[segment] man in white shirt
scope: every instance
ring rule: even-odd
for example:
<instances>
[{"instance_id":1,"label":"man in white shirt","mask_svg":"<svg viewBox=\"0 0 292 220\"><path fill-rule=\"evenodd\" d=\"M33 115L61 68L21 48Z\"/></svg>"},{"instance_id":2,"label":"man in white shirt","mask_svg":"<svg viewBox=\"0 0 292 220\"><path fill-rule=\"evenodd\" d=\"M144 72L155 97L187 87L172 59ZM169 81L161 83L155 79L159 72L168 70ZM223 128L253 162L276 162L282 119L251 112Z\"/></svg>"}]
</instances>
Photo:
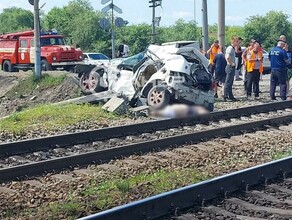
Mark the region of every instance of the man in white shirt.
<instances>
[{"instance_id":1,"label":"man in white shirt","mask_svg":"<svg viewBox=\"0 0 292 220\"><path fill-rule=\"evenodd\" d=\"M226 100L228 99L232 101L237 101L237 100L234 96L232 91L233 81L234 83L235 69L236 66L235 61L235 47L237 47L240 43L240 37L232 37L231 42L231 46L228 46L226 50L225 57L227 64L225 71L226 71L226 77L224 87L224 101L228 101Z\"/></svg>"}]
</instances>

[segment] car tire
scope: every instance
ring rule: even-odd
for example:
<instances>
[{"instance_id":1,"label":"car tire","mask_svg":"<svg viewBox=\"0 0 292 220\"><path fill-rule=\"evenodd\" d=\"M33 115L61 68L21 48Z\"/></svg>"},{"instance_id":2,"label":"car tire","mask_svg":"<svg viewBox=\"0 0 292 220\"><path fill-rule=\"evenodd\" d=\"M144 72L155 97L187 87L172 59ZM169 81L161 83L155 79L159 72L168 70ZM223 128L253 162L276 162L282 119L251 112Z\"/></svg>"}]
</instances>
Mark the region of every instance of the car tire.
<instances>
[{"instance_id":1,"label":"car tire","mask_svg":"<svg viewBox=\"0 0 292 220\"><path fill-rule=\"evenodd\" d=\"M48 61L44 59L42 59L41 62L41 70L44 71L49 71L53 70L52 65L48 63Z\"/></svg>"},{"instance_id":2,"label":"car tire","mask_svg":"<svg viewBox=\"0 0 292 220\"><path fill-rule=\"evenodd\" d=\"M166 87L162 86L153 86L149 91L149 92L147 96L147 102L150 107L154 109L161 109L165 107L169 104L171 96L170 92L168 91Z\"/></svg>"},{"instance_id":3,"label":"car tire","mask_svg":"<svg viewBox=\"0 0 292 220\"><path fill-rule=\"evenodd\" d=\"M14 64L13 66L9 60L5 60L3 63L3 71L6 72L14 72L15 71Z\"/></svg>"},{"instance_id":4,"label":"car tire","mask_svg":"<svg viewBox=\"0 0 292 220\"><path fill-rule=\"evenodd\" d=\"M89 73L85 73L80 77L79 84L79 85L83 93L86 95L94 94L94 93L103 91L106 89L100 86L100 77L99 73L93 72L87 72Z\"/></svg>"}]
</instances>

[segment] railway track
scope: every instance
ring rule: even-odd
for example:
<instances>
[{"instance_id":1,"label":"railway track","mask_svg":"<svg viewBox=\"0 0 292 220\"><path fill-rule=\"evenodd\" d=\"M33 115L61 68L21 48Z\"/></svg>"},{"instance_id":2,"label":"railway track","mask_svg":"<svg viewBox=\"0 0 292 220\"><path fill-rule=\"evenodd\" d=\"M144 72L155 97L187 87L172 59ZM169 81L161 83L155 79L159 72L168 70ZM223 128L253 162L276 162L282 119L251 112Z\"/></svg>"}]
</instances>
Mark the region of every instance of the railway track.
<instances>
[{"instance_id":1,"label":"railway track","mask_svg":"<svg viewBox=\"0 0 292 220\"><path fill-rule=\"evenodd\" d=\"M119 158L139 153L143 153L170 148L188 143L197 143L204 139L210 139L218 137L228 137L235 134L240 134L251 131L264 129L268 126L279 124L291 123L291 101L257 106L234 110L230 110L223 112L219 112L204 116L185 119L164 120L157 122L151 122L134 125L103 129L75 134L64 135L40 139L23 141L14 143L9 143L0 145L0 181L4 182L25 177L40 175L46 172L53 172L76 167L83 167L89 164L96 163L101 164L109 161L115 158ZM83 137L81 141L77 137ZM251 115L253 117L245 117Z\"/></svg>"},{"instance_id":2,"label":"railway track","mask_svg":"<svg viewBox=\"0 0 292 220\"><path fill-rule=\"evenodd\" d=\"M176 219L180 220L201 219L237 219L252 220L275 219L292 219L292 178L290 178L292 173L292 156L282 159L236 172L188 186L158 195L92 215L87 217L82 218L82 220L96 220L100 219L104 220L137 219ZM191 209L191 211L185 211L185 214L180 214L187 209Z\"/></svg>"},{"instance_id":3,"label":"railway track","mask_svg":"<svg viewBox=\"0 0 292 220\"><path fill-rule=\"evenodd\" d=\"M90 151L86 153L25 164L0 169L0 178L2 182L0 189L0 217L4 219L11 212L20 213L24 209L31 207L48 206L48 202L64 200L67 194L72 190L72 186L87 185L91 183L91 179L100 178L100 174L112 176L116 172L126 176L134 172L146 170L154 170L165 166L176 167L186 166L203 172L206 170L216 176L236 170L237 164L232 162L233 158L237 160L242 154L247 156L240 167L250 167L270 160L268 155L276 151L285 152L290 149L292 125L292 119L290 109L283 110L243 117L220 122L220 121L192 126L182 126L176 130L171 130L170 135L175 131L177 135L164 136L169 131L140 134L146 137L143 142L122 145L126 142L121 143L118 147L95 151ZM165 214L153 215L160 210L160 205L169 204L166 219L173 218L183 219L189 216L199 219L214 219L214 215L223 218L220 213L233 215L232 219L237 219L233 216L248 215L244 213L237 212L224 208L231 206L239 210L245 210L241 208L236 208L234 204L228 203L221 199L217 204L201 193L198 200L196 194L193 198L196 202L192 206L199 210L199 212L185 214L184 216L179 216L182 210L188 207L179 202L179 206L171 201L159 202L158 211L148 209L142 206L140 210L132 211L127 209L125 213L136 213L138 216L128 216L129 219L162 218ZM124 219L124 213L112 213L110 209L102 214L109 213L111 217L103 216L99 219ZM231 198L236 198L246 201L243 196L233 196L232 190L222 188L219 194ZM76 169L84 167L94 160L101 166L90 166L85 169ZM203 203L205 207L216 207L209 212L201 209ZM48 171L52 169L52 173L39 177L35 176ZM263 147L267 139L272 142L269 147ZM242 184L244 192L248 184L252 190L252 183ZM23 175L27 176L11 183L7 180L17 179ZM149 135L161 137L158 139L154 138L149 142ZM220 212L215 214L209 213L220 208ZM271 180L264 175L261 180L263 184L265 179ZM56 173L55 170L62 170L67 167L66 171ZM44 216L33 213L40 219L45 218ZM100 173L100 168L107 168ZM156 203L150 207L157 208ZM178 133L181 128L184 132ZM12 212L9 207L14 207ZM209 200L213 203L209 206ZM141 217L141 210L144 210ZM161 210L166 211L166 207ZM81 212L79 217L83 216ZM121 217L112 217L116 215Z\"/></svg>"}]
</instances>

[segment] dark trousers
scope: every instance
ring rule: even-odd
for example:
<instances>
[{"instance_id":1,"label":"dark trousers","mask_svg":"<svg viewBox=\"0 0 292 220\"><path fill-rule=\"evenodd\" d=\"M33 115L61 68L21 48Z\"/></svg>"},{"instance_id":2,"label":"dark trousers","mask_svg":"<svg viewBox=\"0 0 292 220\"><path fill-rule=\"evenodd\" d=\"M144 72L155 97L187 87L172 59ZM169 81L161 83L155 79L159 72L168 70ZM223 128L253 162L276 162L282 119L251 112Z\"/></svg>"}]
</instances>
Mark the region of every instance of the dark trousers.
<instances>
[{"instance_id":1,"label":"dark trousers","mask_svg":"<svg viewBox=\"0 0 292 220\"><path fill-rule=\"evenodd\" d=\"M244 89L247 94L247 72L243 73L245 74L244 79ZM255 91L255 86L253 83L252 90L254 93Z\"/></svg>"},{"instance_id":2,"label":"dark trousers","mask_svg":"<svg viewBox=\"0 0 292 220\"><path fill-rule=\"evenodd\" d=\"M276 87L279 83L280 89L280 96L282 100L286 100L287 90L287 82L286 84L287 78L287 71L283 69L284 70L273 70L272 68L270 79L270 95L271 99L275 99L275 93Z\"/></svg>"},{"instance_id":3,"label":"dark trousers","mask_svg":"<svg viewBox=\"0 0 292 220\"><path fill-rule=\"evenodd\" d=\"M225 70L226 74L226 77L224 87L224 96L225 98L234 99L234 94L233 96L232 88L234 80L235 72L235 67L233 67L229 65L227 65Z\"/></svg>"},{"instance_id":4,"label":"dark trousers","mask_svg":"<svg viewBox=\"0 0 292 220\"><path fill-rule=\"evenodd\" d=\"M252 89L255 95L255 97L259 97L259 85L260 77L260 73L258 69L255 69L251 72L247 73L247 83L246 88L247 92L247 96L251 96L252 92Z\"/></svg>"}]
</instances>

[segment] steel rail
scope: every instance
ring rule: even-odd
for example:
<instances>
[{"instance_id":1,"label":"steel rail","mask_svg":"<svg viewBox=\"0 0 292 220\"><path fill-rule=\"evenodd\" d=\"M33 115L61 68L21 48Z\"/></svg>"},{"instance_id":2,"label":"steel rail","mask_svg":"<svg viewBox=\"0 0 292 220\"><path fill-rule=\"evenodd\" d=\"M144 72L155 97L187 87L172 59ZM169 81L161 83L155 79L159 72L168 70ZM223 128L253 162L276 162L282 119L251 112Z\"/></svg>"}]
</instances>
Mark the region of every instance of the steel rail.
<instances>
[{"instance_id":1,"label":"steel rail","mask_svg":"<svg viewBox=\"0 0 292 220\"><path fill-rule=\"evenodd\" d=\"M197 143L219 137L227 137L257 130L263 130L272 126L277 126L280 124L287 124L292 122L292 114L289 115L252 122L225 127L224 129L220 128L180 135L144 142L133 144L102 150L95 151L76 155L69 156L37 162L6 168L0 169L0 182L8 181L18 179L23 177L40 175L46 172L60 171L66 169L71 169L78 166L82 167L93 163L98 164L104 163L117 158L120 158L132 155L136 153L147 153L152 151L175 147L190 143Z\"/></svg>"},{"instance_id":2,"label":"steel rail","mask_svg":"<svg viewBox=\"0 0 292 220\"><path fill-rule=\"evenodd\" d=\"M155 219L170 214L174 215L175 211L190 208L196 205L200 205L204 202L220 197L224 197L228 193L232 193L241 190L245 190L247 186L251 186L264 183L269 180L285 176L285 174L292 174L292 157L288 157L283 159L246 169L209 180L164 193L128 204L117 207L79 219L82 220L101 220L140 219Z\"/></svg>"},{"instance_id":3,"label":"steel rail","mask_svg":"<svg viewBox=\"0 0 292 220\"><path fill-rule=\"evenodd\" d=\"M116 138L143 133L169 129L184 125L204 124L213 121L235 118L243 116L248 116L253 114L279 110L288 108L292 108L292 101L284 101L282 102L270 103L247 107L222 111L214 112L210 114L203 115L178 119L170 119L155 121L141 123L129 125L120 126L98 129L89 131L66 134L27 140L0 144L0 157L15 155L37 151L52 149L59 147L63 147L97 141L101 141L107 139Z\"/></svg>"}]
</instances>

